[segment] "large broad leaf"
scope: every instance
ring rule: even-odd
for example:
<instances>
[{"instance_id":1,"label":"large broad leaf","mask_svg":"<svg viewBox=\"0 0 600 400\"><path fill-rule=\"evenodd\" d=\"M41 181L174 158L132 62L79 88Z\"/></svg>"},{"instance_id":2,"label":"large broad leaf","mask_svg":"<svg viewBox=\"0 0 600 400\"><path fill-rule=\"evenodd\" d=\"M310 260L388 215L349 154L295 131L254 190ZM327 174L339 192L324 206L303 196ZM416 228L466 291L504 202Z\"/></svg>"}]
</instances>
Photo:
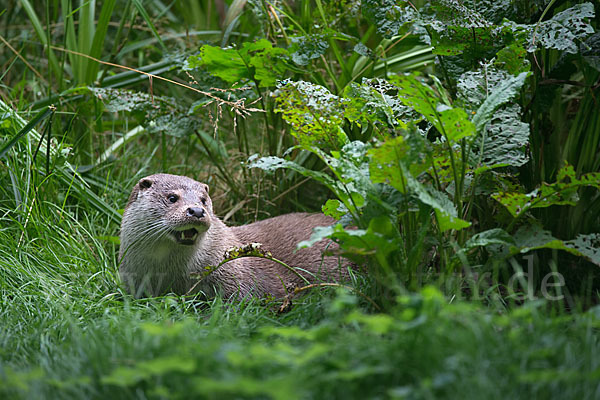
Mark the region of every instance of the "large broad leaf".
<instances>
[{"instance_id":1,"label":"large broad leaf","mask_svg":"<svg viewBox=\"0 0 600 400\"><path fill-rule=\"evenodd\" d=\"M382 143L376 148L369 150L369 155L371 159L369 165L371 180L376 183L385 183L393 187L401 193L408 193L407 183L402 168L406 168L413 176L418 176L430 166L424 141L418 132L411 132L403 136L399 136L389 139Z\"/></svg>"},{"instance_id":2,"label":"large broad leaf","mask_svg":"<svg viewBox=\"0 0 600 400\"><path fill-rule=\"evenodd\" d=\"M490 94L479 107L472 121L475 125L477 131L480 132L488 121L491 119L493 114L499 107L507 102L517 95L524 84L525 80L529 75L529 72L523 72L516 76L511 76L509 77L496 87L490 89Z\"/></svg>"},{"instance_id":3,"label":"large broad leaf","mask_svg":"<svg viewBox=\"0 0 600 400\"><path fill-rule=\"evenodd\" d=\"M516 11L515 0L461 0L461 5L472 12L475 13L490 22L496 24L501 23L504 18L512 20L517 16Z\"/></svg>"},{"instance_id":4,"label":"large broad leaf","mask_svg":"<svg viewBox=\"0 0 600 400\"><path fill-rule=\"evenodd\" d=\"M472 6L468 6L457 0L440 0L433 3L425 10L428 29L434 54L445 55L464 55L467 59L475 58L491 49L498 47L503 41L501 37L502 32L499 30Z\"/></svg>"},{"instance_id":5,"label":"large broad leaf","mask_svg":"<svg viewBox=\"0 0 600 400\"><path fill-rule=\"evenodd\" d=\"M596 265L600 265L600 234L596 233L585 235L578 235L574 240L561 240L553 237L551 233L536 225L530 225L529 224L520 228L514 235L516 245L510 247L511 254L525 253L538 249L556 249L565 251L578 256L584 257Z\"/></svg>"},{"instance_id":6,"label":"large broad leaf","mask_svg":"<svg viewBox=\"0 0 600 400\"><path fill-rule=\"evenodd\" d=\"M417 17L417 12L413 9L408 1L386 0L364 0L362 3L362 14L375 25L379 34L387 39L400 34L405 23L414 21Z\"/></svg>"},{"instance_id":7,"label":"large broad leaf","mask_svg":"<svg viewBox=\"0 0 600 400\"><path fill-rule=\"evenodd\" d=\"M529 51L533 51L539 46L545 48L550 48L558 50L563 50L569 53L578 53L578 43L594 32L593 28L589 23L589 19L594 17L594 7L592 3L584 3L578 4L564 11L558 13L549 20L539 24L537 31L532 32L531 37Z\"/></svg>"},{"instance_id":8,"label":"large broad leaf","mask_svg":"<svg viewBox=\"0 0 600 400\"><path fill-rule=\"evenodd\" d=\"M515 76L489 65L484 65L481 69L462 74L458 82L458 100L469 110L476 111L473 121L478 133L473 142L471 160L471 164L491 168L503 166L521 166L529 160L526 150L529 137L529 126L521 121L521 107L516 104L505 105L518 94L529 72L524 72Z\"/></svg>"},{"instance_id":9,"label":"large broad leaf","mask_svg":"<svg viewBox=\"0 0 600 400\"><path fill-rule=\"evenodd\" d=\"M316 145L323 148L339 148L349 141L342 129L345 100L335 95L322 86L302 81L295 82L285 81L278 88L274 94L276 101L275 112L282 113L283 119L292 126L292 134L304 146Z\"/></svg>"},{"instance_id":10,"label":"large broad leaf","mask_svg":"<svg viewBox=\"0 0 600 400\"><path fill-rule=\"evenodd\" d=\"M529 124L520 121L519 117L521 113L520 105L514 104L497 111L484 129L484 132L475 139L473 145L474 153L473 162L479 164L487 168L493 168L507 166L519 167L528 162L529 158L527 148L529 141Z\"/></svg>"},{"instance_id":11,"label":"large broad leaf","mask_svg":"<svg viewBox=\"0 0 600 400\"><path fill-rule=\"evenodd\" d=\"M231 48L227 49L208 45L201 46L200 54L188 58L188 68L203 66L212 74L231 84L245 80L257 80L260 86L274 86L288 68L286 61L287 55L287 50L281 48L273 47L271 43L264 38L254 43L245 42L240 49Z\"/></svg>"},{"instance_id":12,"label":"large broad leaf","mask_svg":"<svg viewBox=\"0 0 600 400\"><path fill-rule=\"evenodd\" d=\"M504 70L513 75L519 75L519 74L530 70L530 63L527 58L527 51L520 45L514 43L500 50L496 55L496 59L494 63L497 67Z\"/></svg>"},{"instance_id":13,"label":"large broad leaf","mask_svg":"<svg viewBox=\"0 0 600 400\"><path fill-rule=\"evenodd\" d=\"M492 25L482 14L477 11L475 7L463 4L463 2L458 0L437 0L430 5L431 9L435 14L435 19L436 23L433 27L438 30L443 30L443 28L451 26L460 26L470 28L488 27Z\"/></svg>"},{"instance_id":14,"label":"large broad leaf","mask_svg":"<svg viewBox=\"0 0 600 400\"><path fill-rule=\"evenodd\" d=\"M404 104L411 107L416 111L421 114L446 137L449 141L454 142L458 141L463 138L471 136L475 134L475 127L468 117L465 111L459 108L453 108L440 104L436 95L431 88L417 80L416 76L408 75L399 76L393 77L391 81L400 89L398 96L399 100Z\"/></svg>"},{"instance_id":15,"label":"large broad leaf","mask_svg":"<svg viewBox=\"0 0 600 400\"><path fill-rule=\"evenodd\" d=\"M594 32L593 28L588 21L595 16L593 3L582 3L558 13L548 20L536 24L528 25L518 24L512 21L505 20L500 27L503 32L513 37L530 52L534 52L541 48L560 50L569 53L577 53L579 43Z\"/></svg>"},{"instance_id":16,"label":"large broad leaf","mask_svg":"<svg viewBox=\"0 0 600 400\"><path fill-rule=\"evenodd\" d=\"M384 183L392 186L401 193L408 193L407 183L400 165L410 149L401 135L397 137L390 139L383 143L378 147L370 150L369 155L371 156L370 169L370 174L371 178L374 183Z\"/></svg>"},{"instance_id":17,"label":"large broad leaf","mask_svg":"<svg viewBox=\"0 0 600 400\"><path fill-rule=\"evenodd\" d=\"M491 196L507 208L507 209L514 217L518 217L530 209L539 208L543 208L555 205L575 205L578 200L577 191L581 186L591 186L600 189L600 173L590 173L582 175L579 179L576 178L574 170L572 166L568 165L558 171L557 181L553 184L543 183L542 186L529 193L525 194L516 192L506 193L496 193Z\"/></svg>"},{"instance_id":18,"label":"large broad leaf","mask_svg":"<svg viewBox=\"0 0 600 400\"><path fill-rule=\"evenodd\" d=\"M291 37L291 45L288 50L293 61L297 64L303 66L308 65L313 59L317 59L325 53L329 47L328 38L326 34L314 34L312 35Z\"/></svg>"}]
</instances>

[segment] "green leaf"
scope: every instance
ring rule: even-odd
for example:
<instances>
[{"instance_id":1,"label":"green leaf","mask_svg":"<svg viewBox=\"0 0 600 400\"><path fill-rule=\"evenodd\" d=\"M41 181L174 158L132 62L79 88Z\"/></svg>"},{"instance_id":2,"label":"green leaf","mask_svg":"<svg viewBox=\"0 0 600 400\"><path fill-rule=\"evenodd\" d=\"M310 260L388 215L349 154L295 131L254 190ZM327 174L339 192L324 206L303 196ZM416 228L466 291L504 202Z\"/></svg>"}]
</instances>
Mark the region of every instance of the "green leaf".
<instances>
[{"instance_id":1,"label":"green leaf","mask_svg":"<svg viewBox=\"0 0 600 400\"><path fill-rule=\"evenodd\" d=\"M367 151L370 147L366 144L359 141L355 141L346 145L339 151L333 151L331 156L315 147L307 149L319 156L335 175L335 180L329 175L322 172L307 169L291 161L272 156L258 158L257 154L248 159L250 168L260 168L266 171L273 171L279 168L291 169L305 176L316 180L327 186L341 201L346 209L355 214L365 205L368 194L375 190L369 178L368 160L366 156Z\"/></svg>"},{"instance_id":2,"label":"green leaf","mask_svg":"<svg viewBox=\"0 0 600 400\"><path fill-rule=\"evenodd\" d=\"M370 124L377 129L385 133L391 133L397 128L406 126L404 120L414 119L414 115L410 115L411 111L409 107L404 106L398 99L396 94L397 88L393 85L382 79L364 79L362 84L352 83L346 86L343 93L344 99L346 99L344 115L348 120L355 123L360 127L362 127Z\"/></svg>"},{"instance_id":3,"label":"green leaf","mask_svg":"<svg viewBox=\"0 0 600 400\"><path fill-rule=\"evenodd\" d=\"M287 81L282 83L274 94L276 102L275 112L282 113L282 118L292 126L292 135L304 146L311 146L315 145L321 148L339 148L349 141L342 128L345 100L333 94L323 87L318 85L302 81L294 82Z\"/></svg>"},{"instance_id":4,"label":"green leaf","mask_svg":"<svg viewBox=\"0 0 600 400\"><path fill-rule=\"evenodd\" d=\"M462 0L461 3L464 7L489 21L493 23L500 23L505 18L513 20L517 17L516 11L518 4L515 4L515 0Z\"/></svg>"},{"instance_id":5,"label":"green leaf","mask_svg":"<svg viewBox=\"0 0 600 400\"><path fill-rule=\"evenodd\" d=\"M565 241L566 246L575 250L579 252L582 256L586 258L593 263L600 266L600 233L591 233L593 234L583 235L581 234L576 237L576 239Z\"/></svg>"},{"instance_id":6,"label":"green leaf","mask_svg":"<svg viewBox=\"0 0 600 400\"><path fill-rule=\"evenodd\" d=\"M424 185L414 178L405 162L409 149L403 137L399 136L387 141L378 148L370 150L369 154L371 158L370 169L371 178L374 183L387 183L402 193L409 193L413 195L422 203L434 209L439 227L441 232L451 229L459 230L468 227L470 223L459 218L456 208L450 199L443 193L438 191L432 187Z\"/></svg>"},{"instance_id":7,"label":"green leaf","mask_svg":"<svg viewBox=\"0 0 600 400\"><path fill-rule=\"evenodd\" d=\"M325 53L329 47L328 38L326 34L311 34L313 35L301 36L295 36L290 38L292 44L291 45L288 50L293 61L297 64L303 66L308 65L313 59L317 59Z\"/></svg>"},{"instance_id":8,"label":"green leaf","mask_svg":"<svg viewBox=\"0 0 600 400\"><path fill-rule=\"evenodd\" d=\"M584 3L578 4L553 16L550 20L542 22L537 26L537 31L532 32L530 37L528 51L534 51L536 47L549 48L564 51L568 53L578 53L578 43L594 32L594 28L589 24L588 19L594 18L594 5L591 3Z\"/></svg>"},{"instance_id":9,"label":"green leaf","mask_svg":"<svg viewBox=\"0 0 600 400\"><path fill-rule=\"evenodd\" d=\"M507 104L519 91L527 72L523 73L516 77L503 70L498 69L485 63L482 68L462 74L458 81L458 103L463 105L466 109L476 114L472 121L476 123L478 133L473 140L471 148L472 153L469 157L471 164L475 166L482 166L487 169L505 166L520 166L528 162L528 155L526 149L529 142L529 125L521 121L521 107L517 104Z\"/></svg>"},{"instance_id":10,"label":"green leaf","mask_svg":"<svg viewBox=\"0 0 600 400\"><path fill-rule=\"evenodd\" d=\"M530 70L530 62L526 59L527 55L527 51L521 46L515 43L514 43L500 50L496 55L496 59L494 63L498 67L507 71L513 75L518 75L523 72L526 72Z\"/></svg>"},{"instance_id":11,"label":"green leaf","mask_svg":"<svg viewBox=\"0 0 600 400\"><path fill-rule=\"evenodd\" d=\"M483 247L487 246L491 244L510 245L515 245L515 240L512 236L502 229L496 228L475 234L464 244L464 249L467 250L477 247Z\"/></svg>"},{"instance_id":12,"label":"green leaf","mask_svg":"<svg viewBox=\"0 0 600 400\"><path fill-rule=\"evenodd\" d=\"M463 2L458 0L439 0L432 3L431 8L435 15L435 19L444 25L436 26L437 29L444 30L443 26L460 26L470 28L484 27L492 25L483 15L479 13L477 9L470 4L463 4Z\"/></svg>"},{"instance_id":13,"label":"green leaf","mask_svg":"<svg viewBox=\"0 0 600 400\"><path fill-rule=\"evenodd\" d=\"M481 132L484 127L490 120L494 112L501 106L518 94L525 82L525 79L531 74L528 72L523 72L516 76L512 76L493 89L490 94L481 105L474 116L472 121L475 125L477 132Z\"/></svg>"},{"instance_id":14,"label":"green leaf","mask_svg":"<svg viewBox=\"0 0 600 400\"><path fill-rule=\"evenodd\" d=\"M481 165L490 168L494 168L508 166L520 167L529 161L527 149L529 142L529 136L530 132L528 124L520 121L521 107L516 104L501 109L495 112L488 124L484 129L485 133L477 136L473 143L473 148L476 152L472 158L473 164L477 164L481 160Z\"/></svg>"},{"instance_id":15,"label":"green leaf","mask_svg":"<svg viewBox=\"0 0 600 400\"><path fill-rule=\"evenodd\" d=\"M367 230L357 229L346 230L339 224L327 227L318 227L314 229L312 235L308 240L298 243L298 248L310 247L315 243L325 238L329 238L333 239L340 244L341 249L347 254L351 254L361 256L371 256L375 255L385 258L391 253L399 249L398 236L394 234L394 229L389 218L385 216L381 216L372 219Z\"/></svg>"},{"instance_id":16,"label":"green leaf","mask_svg":"<svg viewBox=\"0 0 600 400\"><path fill-rule=\"evenodd\" d=\"M417 12L410 6L409 2L404 1L386 0L365 0L361 2L363 15L375 25L377 29L377 33L388 39L400 34L405 23L411 22L417 19Z\"/></svg>"},{"instance_id":17,"label":"green leaf","mask_svg":"<svg viewBox=\"0 0 600 400\"><path fill-rule=\"evenodd\" d=\"M600 234L596 233L585 235L578 235L576 239L564 241L553 237L551 233L536 225L524 225L514 234L514 238L516 245L511 246L510 250L512 254L525 253L538 249L556 249L565 251L575 255L583 257L595 264L600 266Z\"/></svg>"},{"instance_id":18,"label":"green leaf","mask_svg":"<svg viewBox=\"0 0 600 400\"><path fill-rule=\"evenodd\" d=\"M466 59L477 58L493 49L503 42L500 31L472 6L456 0L440 0L432 3L430 11L434 13L426 18L434 54L446 56L455 55L462 55Z\"/></svg>"},{"instance_id":19,"label":"green leaf","mask_svg":"<svg viewBox=\"0 0 600 400\"><path fill-rule=\"evenodd\" d=\"M433 47L433 53L441 56L460 55L464 55L467 59L474 58L481 54L492 50L503 42L498 33L499 31L490 26L480 27L456 26L449 26L442 30L431 30L431 43Z\"/></svg>"},{"instance_id":20,"label":"green leaf","mask_svg":"<svg viewBox=\"0 0 600 400\"><path fill-rule=\"evenodd\" d=\"M590 186L600 190L600 173L590 173L582 175L579 179L576 178L574 169L571 165L566 165L557 173L557 180L554 184L543 183L541 187L537 188L531 192L526 194L516 192L508 193L496 193L491 196L507 208L507 209L514 217L518 217L530 209L539 208L543 208L555 205L575 205L578 200L577 191L580 187Z\"/></svg>"},{"instance_id":21,"label":"green leaf","mask_svg":"<svg viewBox=\"0 0 600 400\"><path fill-rule=\"evenodd\" d=\"M326 215L330 216L335 219L338 220L348 212L347 208L338 200L334 199L328 199L326 203L322 207L322 212Z\"/></svg>"},{"instance_id":22,"label":"green leaf","mask_svg":"<svg viewBox=\"0 0 600 400\"><path fill-rule=\"evenodd\" d=\"M238 82L244 79L251 79L251 76L248 64L249 60L244 60L236 49L222 49L218 47L207 45L201 47L200 59L197 59L197 65L204 65L210 73L230 83ZM194 67L196 64L190 59L190 66Z\"/></svg>"},{"instance_id":23,"label":"green leaf","mask_svg":"<svg viewBox=\"0 0 600 400\"><path fill-rule=\"evenodd\" d=\"M407 193L407 183L400 164L409 150L408 146L401 135L396 137L388 140L376 148L371 149L369 152L371 159L369 170L371 178L374 183L384 183L392 186L401 193Z\"/></svg>"},{"instance_id":24,"label":"green leaf","mask_svg":"<svg viewBox=\"0 0 600 400\"><path fill-rule=\"evenodd\" d=\"M246 80L257 80L260 86L273 86L283 75L288 68L286 63L287 51L281 48L274 48L268 40L262 38L254 43L245 42L240 49L222 49L218 47L207 45L201 47L199 56L191 56L188 60L189 68L203 66L212 74L229 83L234 83Z\"/></svg>"},{"instance_id":25,"label":"green leaf","mask_svg":"<svg viewBox=\"0 0 600 400\"><path fill-rule=\"evenodd\" d=\"M439 119L442 130L439 132L445 132L447 139L453 142L457 142L461 139L472 136L476 133L473 123L469 121L466 111L460 108L450 108L439 112Z\"/></svg>"},{"instance_id":26,"label":"green leaf","mask_svg":"<svg viewBox=\"0 0 600 400\"><path fill-rule=\"evenodd\" d=\"M444 105L440 105L440 101L431 88L417 80L416 76L412 75L405 75L392 77L392 81L400 90L398 96L399 100L404 104L411 107L416 111L423 115L441 133L451 142L455 142L463 138L471 136L475 134L475 126L469 120L465 111L458 108L451 108Z\"/></svg>"}]
</instances>

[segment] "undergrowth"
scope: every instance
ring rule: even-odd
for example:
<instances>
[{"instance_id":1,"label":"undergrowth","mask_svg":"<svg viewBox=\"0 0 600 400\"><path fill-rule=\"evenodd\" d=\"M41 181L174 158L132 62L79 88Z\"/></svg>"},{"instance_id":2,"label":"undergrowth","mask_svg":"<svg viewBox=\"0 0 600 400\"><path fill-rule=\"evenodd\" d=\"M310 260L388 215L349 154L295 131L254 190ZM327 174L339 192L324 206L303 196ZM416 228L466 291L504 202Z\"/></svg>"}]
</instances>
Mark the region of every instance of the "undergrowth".
<instances>
[{"instance_id":1,"label":"undergrowth","mask_svg":"<svg viewBox=\"0 0 600 400\"><path fill-rule=\"evenodd\" d=\"M82 222L70 218L40 227L40 236L17 251L13 229L2 229L2 308L0 312L0 393L3 398L259 398L463 398L596 398L598 391L598 308L582 313L564 313L540 300L510 311L497 302L494 307L460 301L450 303L437 289L428 286L418 293L399 296L395 307L384 314L366 312L359 298L346 291L319 291L295 300L291 312L279 316L276 305L255 300L228 305L217 299L207 302L171 296L151 299L133 300L118 289L113 246L103 246L93 239L99 222L93 212Z\"/></svg>"}]
</instances>

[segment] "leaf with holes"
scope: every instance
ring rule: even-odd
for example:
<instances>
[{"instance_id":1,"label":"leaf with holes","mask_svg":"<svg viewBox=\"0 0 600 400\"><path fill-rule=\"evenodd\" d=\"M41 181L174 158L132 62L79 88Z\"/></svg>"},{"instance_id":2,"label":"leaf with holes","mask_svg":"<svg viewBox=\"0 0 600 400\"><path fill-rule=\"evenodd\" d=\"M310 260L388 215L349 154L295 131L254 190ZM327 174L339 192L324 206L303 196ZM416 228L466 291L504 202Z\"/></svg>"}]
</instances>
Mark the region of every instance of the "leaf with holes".
<instances>
[{"instance_id":1,"label":"leaf with holes","mask_svg":"<svg viewBox=\"0 0 600 400\"><path fill-rule=\"evenodd\" d=\"M537 31L534 30L531 34L528 51L532 51L539 47L550 49L563 50L568 53L577 53L579 42L594 33L594 28L589 24L589 19L595 16L593 3L578 4L553 16L550 20L541 22L538 27Z\"/></svg>"},{"instance_id":2,"label":"leaf with holes","mask_svg":"<svg viewBox=\"0 0 600 400\"><path fill-rule=\"evenodd\" d=\"M345 100L333 94L323 87L312 83L301 81L295 82L283 81L274 94L276 106L274 111L282 114L283 119L292 126L292 134L304 146L316 145L325 148L339 148L349 141L342 129Z\"/></svg>"},{"instance_id":3,"label":"leaf with holes","mask_svg":"<svg viewBox=\"0 0 600 400\"><path fill-rule=\"evenodd\" d=\"M491 119L494 112L502 105L509 101L519 93L525 82L525 80L530 74L530 72L523 72L516 76L510 76L496 87L488 89L490 93L479 107L472 121L475 125L477 131L480 132L487 123Z\"/></svg>"},{"instance_id":4,"label":"leaf with holes","mask_svg":"<svg viewBox=\"0 0 600 400\"><path fill-rule=\"evenodd\" d=\"M301 36L295 36L290 38L291 44L288 50L293 61L297 64L303 66L308 65L312 60L320 57L326 52L329 47L328 39L326 35L322 34L311 34L313 35Z\"/></svg>"},{"instance_id":5,"label":"leaf with holes","mask_svg":"<svg viewBox=\"0 0 600 400\"><path fill-rule=\"evenodd\" d=\"M406 26L418 18L417 13L412 7L408 1L384 0L366 0L362 2L362 14L375 25L377 32L385 38L391 38L402 33L403 28L406 29Z\"/></svg>"},{"instance_id":6,"label":"leaf with holes","mask_svg":"<svg viewBox=\"0 0 600 400\"><path fill-rule=\"evenodd\" d=\"M561 240L554 237L551 233L536 225L525 225L518 230L513 236L515 245L509 247L511 254L527 253L527 252L538 249L555 249L565 251L578 256L586 258L591 262L600 266L600 234L596 233L585 235L578 235L574 240Z\"/></svg>"},{"instance_id":7,"label":"leaf with holes","mask_svg":"<svg viewBox=\"0 0 600 400\"><path fill-rule=\"evenodd\" d=\"M402 76L395 76L390 81L400 89L398 96L399 100L404 104L411 107L416 111L421 114L441 133L446 136L449 141L454 142L458 141L463 138L471 136L475 134L475 127L468 117L465 111L459 108L451 108L440 103L437 96L431 88L417 80L416 76L412 75L406 75Z\"/></svg>"},{"instance_id":8,"label":"leaf with holes","mask_svg":"<svg viewBox=\"0 0 600 400\"><path fill-rule=\"evenodd\" d=\"M505 206L510 213L516 218L531 209L538 208L543 208L555 205L575 205L578 200L577 190L581 187L586 186L594 187L600 190L600 173L590 173L582 175L579 179L575 177L575 172L572 166L566 164L558 173L556 182L552 184L544 183L538 188L527 194L513 192L511 193L496 193L491 196Z\"/></svg>"}]
</instances>

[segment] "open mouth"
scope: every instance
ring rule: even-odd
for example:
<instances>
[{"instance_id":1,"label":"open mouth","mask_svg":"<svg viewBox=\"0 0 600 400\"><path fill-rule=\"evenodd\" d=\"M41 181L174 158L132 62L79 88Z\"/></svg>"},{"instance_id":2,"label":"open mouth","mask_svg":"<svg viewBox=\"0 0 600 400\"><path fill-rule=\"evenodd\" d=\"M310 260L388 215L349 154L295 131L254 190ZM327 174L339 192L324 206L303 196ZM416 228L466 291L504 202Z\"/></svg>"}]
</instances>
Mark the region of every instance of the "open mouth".
<instances>
[{"instance_id":1,"label":"open mouth","mask_svg":"<svg viewBox=\"0 0 600 400\"><path fill-rule=\"evenodd\" d=\"M185 245L193 245L198 237L199 231L195 228L192 228L184 230L178 231L173 231L172 233L177 243Z\"/></svg>"}]
</instances>

